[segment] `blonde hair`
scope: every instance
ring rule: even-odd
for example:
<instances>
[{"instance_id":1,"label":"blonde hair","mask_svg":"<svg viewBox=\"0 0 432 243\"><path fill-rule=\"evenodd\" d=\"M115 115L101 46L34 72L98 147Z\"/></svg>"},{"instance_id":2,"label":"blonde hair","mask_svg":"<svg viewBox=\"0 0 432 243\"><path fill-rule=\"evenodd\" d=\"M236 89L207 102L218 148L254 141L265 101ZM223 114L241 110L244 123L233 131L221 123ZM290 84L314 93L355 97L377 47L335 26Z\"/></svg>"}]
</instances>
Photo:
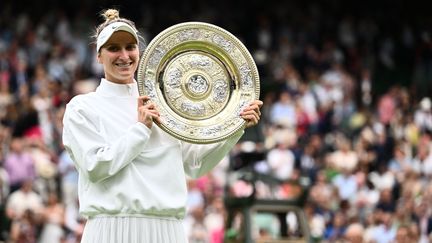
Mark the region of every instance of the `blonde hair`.
<instances>
[{"instance_id":1,"label":"blonde hair","mask_svg":"<svg viewBox=\"0 0 432 243\"><path fill-rule=\"evenodd\" d=\"M104 13L100 14L106 19L104 20L108 21L116 19L119 19L119 11L115 9L110 9L106 10Z\"/></svg>"},{"instance_id":2,"label":"blonde hair","mask_svg":"<svg viewBox=\"0 0 432 243\"><path fill-rule=\"evenodd\" d=\"M94 39L97 39L98 36L103 29L107 26L112 23L119 22L123 22L128 24L134 28L136 31L136 28L134 22L130 20L124 18L120 18L119 15L119 11L115 9L107 9L100 14L105 20L103 23L96 27L96 29L94 35Z\"/></svg>"}]
</instances>

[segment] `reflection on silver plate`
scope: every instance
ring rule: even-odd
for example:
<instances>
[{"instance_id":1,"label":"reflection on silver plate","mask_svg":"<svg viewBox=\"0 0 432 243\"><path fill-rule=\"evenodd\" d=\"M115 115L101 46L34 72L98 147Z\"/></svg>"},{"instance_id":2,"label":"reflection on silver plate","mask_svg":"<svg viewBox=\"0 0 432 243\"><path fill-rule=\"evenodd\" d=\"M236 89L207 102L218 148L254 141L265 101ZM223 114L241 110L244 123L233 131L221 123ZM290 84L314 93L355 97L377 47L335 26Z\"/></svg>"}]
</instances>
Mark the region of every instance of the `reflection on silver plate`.
<instances>
[{"instance_id":1,"label":"reflection on silver plate","mask_svg":"<svg viewBox=\"0 0 432 243\"><path fill-rule=\"evenodd\" d=\"M201 144L218 142L227 138L244 127L245 122L239 115L242 109L254 100L258 99L260 88L258 72L254 61L247 49L237 38L227 31L217 26L200 22L188 22L175 25L163 31L150 42L141 59L138 69L138 85L140 95L148 95L160 111L162 123L158 125L165 131L175 137L188 142Z\"/></svg>"}]
</instances>

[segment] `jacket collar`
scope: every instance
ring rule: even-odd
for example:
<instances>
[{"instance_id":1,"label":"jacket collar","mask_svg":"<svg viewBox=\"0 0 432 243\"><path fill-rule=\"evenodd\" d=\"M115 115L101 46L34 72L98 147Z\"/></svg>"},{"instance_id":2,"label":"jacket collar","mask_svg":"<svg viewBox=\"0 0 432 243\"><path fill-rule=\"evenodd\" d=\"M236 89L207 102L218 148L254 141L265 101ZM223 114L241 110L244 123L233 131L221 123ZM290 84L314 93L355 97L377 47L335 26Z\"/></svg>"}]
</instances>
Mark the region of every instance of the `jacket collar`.
<instances>
[{"instance_id":1,"label":"jacket collar","mask_svg":"<svg viewBox=\"0 0 432 243\"><path fill-rule=\"evenodd\" d=\"M102 78L100 83L96 90L96 93L98 93L104 96L111 96L132 97L138 97L139 95L137 83L135 80L133 83L127 84L119 84L109 81L104 78Z\"/></svg>"}]
</instances>

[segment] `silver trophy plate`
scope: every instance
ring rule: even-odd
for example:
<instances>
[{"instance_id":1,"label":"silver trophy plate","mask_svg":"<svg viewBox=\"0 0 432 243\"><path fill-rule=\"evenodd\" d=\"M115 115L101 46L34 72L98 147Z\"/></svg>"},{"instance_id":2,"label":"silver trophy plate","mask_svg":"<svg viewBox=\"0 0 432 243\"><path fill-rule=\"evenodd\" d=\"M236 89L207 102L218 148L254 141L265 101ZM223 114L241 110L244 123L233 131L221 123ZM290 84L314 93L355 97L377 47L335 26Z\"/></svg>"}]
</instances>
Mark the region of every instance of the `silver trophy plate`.
<instances>
[{"instance_id":1,"label":"silver trophy plate","mask_svg":"<svg viewBox=\"0 0 432 243\"><path fill-rule=\"evenodd\" d=\"M140 95L147 95L157 107L161 115L161 123L157 125L165 131L175 137L191 143L203 144L212 143L224 140L245 127L245 121L239 115L243 108L247 106L253 101L259 98L260 87L258 71L254 61L247 49L234 35L219 27L211 24L199 22L187 22L175 25L163 31L152 40L147 47L139 63L137 80Z\"/></svg>"}]
</instances>

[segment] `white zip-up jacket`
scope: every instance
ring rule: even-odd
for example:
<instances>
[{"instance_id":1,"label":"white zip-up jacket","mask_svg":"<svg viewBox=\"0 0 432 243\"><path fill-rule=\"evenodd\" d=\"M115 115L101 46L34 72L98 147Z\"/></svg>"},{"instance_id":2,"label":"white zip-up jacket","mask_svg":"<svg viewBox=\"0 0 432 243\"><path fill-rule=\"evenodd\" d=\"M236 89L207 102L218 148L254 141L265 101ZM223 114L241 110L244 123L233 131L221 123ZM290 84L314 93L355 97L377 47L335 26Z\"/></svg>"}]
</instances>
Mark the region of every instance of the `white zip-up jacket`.
<instances>
[{"instance_id":1,"label":"white zip-up jacket","mask_svg":"<svg viewBox=\"0 0 432 243\"><path fill-rule=\"evenodd\" d=\"M230 150L237 142L243 134L242 130L238 132L228 139L219 143L203 145L186 143L171 136L154 124L151 129L137 121L137 104L138 92L137 83L127 84L117 84L103 78L95 92L76 96L68 103L63 120L63 142L66 149L74 161L79 174L79 191L80 213L87 218L100 215L137 216L153 216L183 218L185 213L185 207L187 198L186 175L196 178L210 171Z\"/></svg>"}]
</instances>

